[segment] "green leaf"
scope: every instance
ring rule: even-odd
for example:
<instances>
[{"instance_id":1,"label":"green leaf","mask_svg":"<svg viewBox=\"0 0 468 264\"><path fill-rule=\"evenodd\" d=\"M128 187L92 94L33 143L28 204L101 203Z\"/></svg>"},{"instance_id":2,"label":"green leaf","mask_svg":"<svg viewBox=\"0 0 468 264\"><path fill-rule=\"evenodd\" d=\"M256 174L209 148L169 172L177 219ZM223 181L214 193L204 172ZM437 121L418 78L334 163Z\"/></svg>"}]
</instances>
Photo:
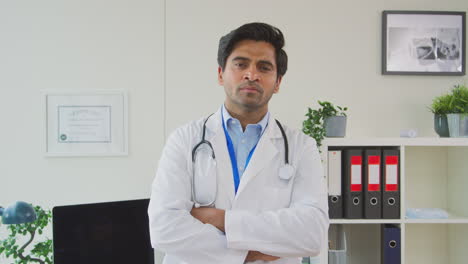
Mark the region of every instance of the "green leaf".
<instances>
[{"instance_id":1,"label":"green leaf","mask_svg":"<svg viewBox=\"0 0 468 264\"><path fill-rule=\"evenodd\" d=\"M5 228L9 231L8 237L0 241L0 256L4 256L18 264L28 264L31 260L32 256L37 256L43 261L48 264L52 264L52 240L48 239L41 242L36 241L40 238L36 237L34 241L24 249L19 250L23 245L19 245L17 241L25 241L29 240L30 236L35 233L43 234L43 229L51 223L52 215L50 210L45 210L38 206L34 206L37 216L37 220L31 223L20 224L16 225L9 225ZM19 255L20 253L24 254L24 260L19 259ZM34 248L30 251L27 249L30 245ZM30 255L25 253L30 252Z\"/></svg>"},{"instance_id":2,"label":"green leaf","mask_svg":"<svg viewBox=\"0 0 468 264\"><path fill-rule=\"evenodd\" d=\"M305 116L308 117L302 122L303 126L302 131L306 134L310 136L315 139L319 147L321 146L321 142L325 136L324 119L331 116L342 115L346 116L347 107L335 106L330 102L326 101L322 101L318 100L319 108L317 109L311 109L309 106Z\"/></svg>"}]
</instances>

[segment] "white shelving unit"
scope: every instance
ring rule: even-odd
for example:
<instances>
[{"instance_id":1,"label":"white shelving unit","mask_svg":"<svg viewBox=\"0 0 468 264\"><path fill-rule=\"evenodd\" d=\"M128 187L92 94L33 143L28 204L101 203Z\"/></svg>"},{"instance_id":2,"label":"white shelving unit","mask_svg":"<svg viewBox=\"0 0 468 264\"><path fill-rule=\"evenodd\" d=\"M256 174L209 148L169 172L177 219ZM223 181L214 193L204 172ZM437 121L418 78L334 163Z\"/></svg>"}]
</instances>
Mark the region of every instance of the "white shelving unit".
<instances>
[{"instance_id":1,"label":"white shelving unit","mask_svg":"<svg viewBox=\"0 0 468 264\"><path fill-rule=\"evenodd\" d=\"M331 224L342 224L346 233L348 264L373 263L380 263L381 254L380 245L380 224L398 224L401 229L401 264L425 263L468 264L468 138L364 138L360 139L338 138L334 139L328 138L323 141L322 154L326 177L327 175L327 151L329 147L395 147L400 149L400 196L401 206L400 219L331 219ZM406 208L441 208L449 213L449 219L406 219ZM320 259L321 264L328 264L326 249Z\"/></svg>"}]
</instances>

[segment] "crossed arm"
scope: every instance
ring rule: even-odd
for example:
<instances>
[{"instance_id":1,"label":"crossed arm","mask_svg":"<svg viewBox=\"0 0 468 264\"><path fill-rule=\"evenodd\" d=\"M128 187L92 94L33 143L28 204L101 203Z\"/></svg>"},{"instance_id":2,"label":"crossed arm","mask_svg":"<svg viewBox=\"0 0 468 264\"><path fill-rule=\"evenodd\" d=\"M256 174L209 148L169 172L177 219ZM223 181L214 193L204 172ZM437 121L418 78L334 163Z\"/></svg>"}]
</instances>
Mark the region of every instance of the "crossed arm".
<instances>
[{"instance_id":1,"label":"crossed arm","mask_svg":"<svg viewBox=\"0 0 468 264\"><path fill-rule=\"evenodd\" d=\"M185 146L190 145L184 143L184 136L179 134L180 129L171 135L163 152L155 180L152 186L152 193L148 211L150 223L150 230L152 246L172 257L185 262L196 263L224 263L235 264L260 260L275 260L279 258L264 255L257 251L251 251L244 249L229 248L224 231L225 211L213 208L200 208L194 209L191 200L191 186L189 170L185 165L187 160Z\"/></svg>"},{"instance_id":2,"label":"crossed arm","mask_svg":"<svg viewBox=\"0 0 468 264\"><path fill-rule=\"evenodd\" d=\"M191 193L191 179L187 165L186 146L191 145L183 141L184 137L176 134L171 136L162 156L156 177L153 183L151 200L148 210L150 222L151 238L152 245L168 255L186 262L195 263L227 263L234 264L258 260L269 261L277 260L279 255L282 258L297 257L301 255L317 255L322 245L322 238L328 226L326 199L326 188L322 179L322 168L320 162L320 158L316 149L314 155L300 155L304 157L297 166L298 172L294 185L291 207L254 213L247 210L236 210L226 211L214 208L193 208ZM299 173L304 171L307 175Z\"/></svg>"},{"instance_id":3,"label":"crossed arm","mask_svg":"<svg viewBox=\"0 0 468 264\"><path fill-rule=\"evenodd\" d=\"M193 208L190 212L192 216L200 221L205 224L210 224L218 229L223 232L225 232L225 211L220 209L212 208ZM246 257L245 262L252 262L258 260L269 261L273 261L279 259L279 257L272 256L270 255L264 254L258 251L249 251Z\"/></svg>"}]
</instances>

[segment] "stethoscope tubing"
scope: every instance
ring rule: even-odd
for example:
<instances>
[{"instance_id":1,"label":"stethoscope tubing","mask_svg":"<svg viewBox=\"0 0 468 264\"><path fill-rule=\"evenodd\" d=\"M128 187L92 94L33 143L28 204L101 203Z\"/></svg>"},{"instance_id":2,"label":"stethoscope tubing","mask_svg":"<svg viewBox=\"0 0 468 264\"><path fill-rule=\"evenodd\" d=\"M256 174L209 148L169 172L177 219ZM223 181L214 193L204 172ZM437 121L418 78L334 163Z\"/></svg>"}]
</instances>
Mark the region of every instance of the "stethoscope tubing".
<instances>
[{"instance_id":1,"label":"stethoscope tubing","mask_svg":"<svg viewBox=\"0 0 468 264\"><path fill-rule=\"evenodd\" d=\"M215 159L215 155L214 150L210 141L206 140L205 139L206 128L206 124L208 120L213 114L210 114L205 120L203 124L202 137L201 141L197 144L196 144L192 150L192 163L196 162L195 161L195 153L198 148L203 144L208 144L212 151L212 158Z\"/></svg>"},{"instance_id":2,"label":"stethoscope tubing","mask_svg":"<svg viewBox=\"0 0 468 264\"><path fill-rule=\"evenodd\" d=\"M192 179L192 194L196 208L201 207L210 206L214 205L216 199L217 191L216 187L216 192L214 196L215 197L213 201L209 203L205 204L201 204L197 202L196 196L195 185L195 158L197 149L202 145L206 144L210 147L213 160L216 162L215 154L214 149L210 141L205 139L206 131L206 124L208 120L213 114L210 114L205 120L203 124L202 131L202 136L201 141L194 146L192 150L192 162L193 166ZM276 123L280 130L283 138L285 153L285 158L284 156L285 163L284 167L289 166L289 146L288 142L287 137L283 128L283 127L279 121L275 119Z\"/></svg>"}]
</instances>

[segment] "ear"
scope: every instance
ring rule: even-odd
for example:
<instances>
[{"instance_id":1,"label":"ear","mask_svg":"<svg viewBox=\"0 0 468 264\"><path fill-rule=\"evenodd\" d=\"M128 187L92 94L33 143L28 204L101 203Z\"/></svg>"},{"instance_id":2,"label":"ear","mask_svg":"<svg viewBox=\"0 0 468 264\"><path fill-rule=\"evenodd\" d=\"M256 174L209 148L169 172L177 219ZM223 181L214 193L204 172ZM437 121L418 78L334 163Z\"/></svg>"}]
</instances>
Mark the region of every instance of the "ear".
<instances>
[{"instance_id":1,"label":"ear","mask_svg":"<svg viewBox=\"0 0 468 264\"><path fill-rule=\"evenodd\" d=\"M218 82L220 85L224 85L223 78L222 74L223 74L222 68L220 67L218 67Z\"/></svg>"},{"instance_id":2,"label":"ear","mask_svg":"<svg viewBox=\"0 0 468 264\"><path fill-rule=\"evenodd\" d=\"M279 92L280 85L282 80L282 76L280 76L279 78L278 76L276 83L275 82L274 92L275 94Z\"/></svg>"}]
</instances>

